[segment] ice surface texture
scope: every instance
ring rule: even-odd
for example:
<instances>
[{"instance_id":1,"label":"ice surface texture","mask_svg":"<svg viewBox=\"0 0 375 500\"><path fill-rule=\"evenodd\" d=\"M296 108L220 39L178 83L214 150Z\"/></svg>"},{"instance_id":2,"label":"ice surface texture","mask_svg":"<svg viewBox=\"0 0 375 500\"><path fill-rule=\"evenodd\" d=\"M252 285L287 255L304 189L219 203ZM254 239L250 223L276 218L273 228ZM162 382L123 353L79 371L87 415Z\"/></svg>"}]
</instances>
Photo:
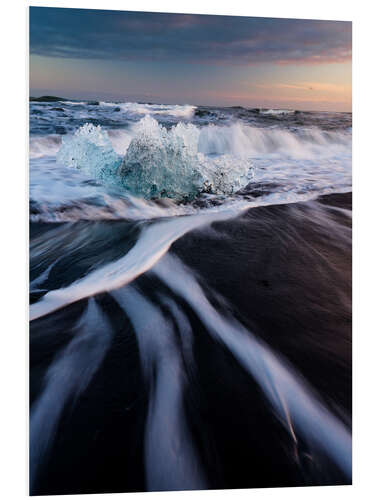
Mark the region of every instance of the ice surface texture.
<instances>
[{"instance_id":1,"label":"ice surface texture","mask_svg":"<svg viewBox=\"0 0 375 500\"><path fill-rule=\"evenodd\" d=\"M253 176L253 169L249 158L233 155L206 155L199 151L200 129L192 124L180 123L168 130L151 117L146 115L134 128L134 134L123 159L114 151L106 131L91 124L86 124L75 132L73 136L64 137L57 158L59 163L82 170L87 174L101 181L118 184L131 193L148 199L166 197L180 200L194 198L199 192L208 192L218 194L231 194L247 185Z\"/></svg>"},{"instance_id":2,"label":"ice surface texture","mask_svg":"<svg viewBox=\"0 0 375 500\"><path fill-rule=\"evenodd\" d=\"M99 126L95 126L92 124L87 123L75 132L73 136L63 136L62 141L62 145L57 155L57 159L58 163L81 170L89 176L102 181L110 180L116 173L117 169L121 163L121 157L114 151L106 131Z\"/></svg>"}]
</instances>

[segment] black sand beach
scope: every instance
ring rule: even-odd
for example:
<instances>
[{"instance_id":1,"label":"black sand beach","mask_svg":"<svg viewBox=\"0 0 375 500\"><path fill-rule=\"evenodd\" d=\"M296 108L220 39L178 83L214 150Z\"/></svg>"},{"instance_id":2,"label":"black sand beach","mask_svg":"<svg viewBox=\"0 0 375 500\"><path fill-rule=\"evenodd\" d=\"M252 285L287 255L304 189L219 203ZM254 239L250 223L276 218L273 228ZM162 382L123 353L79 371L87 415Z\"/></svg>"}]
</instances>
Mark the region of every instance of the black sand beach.
<instances>
[{"instance_id":1,"label":"black sand beach","mask_svg":"<svg viewBox=\"0 0 375 500\"><path fill-rule=\"evenodd\" d=\"M32 491L34 495L139 491L147 489L237 488L343 484L351 482L335 460L305 436L315 430L305 432L293 423L288 427L264 394L264 388L251 376L227 345L212 335L196 309L151 269L122 290L133 289L136 296L152 303L143 331L152 336L160 336L170 327L171 335L161 349L159 345L145 351L136 317L122 308L121 289L80 300L32 322L30 332L30 393L32 410L42 393L52 387L48 397L65 400L54 429L40 454ZM351 420L351 193L329 195L305 202L252 208L236 218L206 226L188 233L173 244L169 253L189 268L215 310L233 324L236 320L274 352L331 414L349 428ZM63 224L30 223L31 248L41 248L44 242L55 241L59 230L70 235L72 253L53 267L41 290L30 294L33 302L47 291L58 288L87 274L94 260L109 261L128 250L139 231L138 224L116 221L96 222L83 221ZM179 424L168 413L150 432L150 405L161 404L157 389L164 365L171 365L177 361L171 378L180 382ZM147 439L151 439L156 431L160 445L168 454L185 457L184 467L194 459L189 482L176 483L168 474L168 462L156 464L156 473L149 475L147 467L158 456L147 457ZM84 326L84 311L90 301L96 302L92 326L103 337L106 324L110 338L101 362L92 337L84 335L70 357L69 347ZM90 358L99 364L93 372L87 362ZM174 391L163 385L167 397ZM174 443L169 440L171 432L177 436ZM147 371L142 368L147 352ZM126 304L131 304L132 295L128 293ZM156 409L152 421L160 419ZM188 447L194 442L194 454ZM58 356L65 349L65 357Z\"/></svg>"}]
</instances>

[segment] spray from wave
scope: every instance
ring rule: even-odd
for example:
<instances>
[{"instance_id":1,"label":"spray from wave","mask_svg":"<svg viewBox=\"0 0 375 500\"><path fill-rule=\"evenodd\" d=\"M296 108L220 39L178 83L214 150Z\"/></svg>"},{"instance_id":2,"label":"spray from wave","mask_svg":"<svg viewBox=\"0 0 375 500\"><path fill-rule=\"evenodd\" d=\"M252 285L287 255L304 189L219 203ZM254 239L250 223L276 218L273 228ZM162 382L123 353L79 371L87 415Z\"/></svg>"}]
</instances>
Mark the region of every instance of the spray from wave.
<instances>
[{"instance_id":1,"label":"spray from wave","mask_svg":"<svg viewBox=\"0 0 375 500\"><path fill-rule=\"evenodd\" d=\"M164 115L171 116L183 119L188 119L192 117L197 106L187 105L173 105L151 104L144 104L133 102L120 103L100 102L100 105L120 110L130 115Z\"/></svg>"}]
</instances>

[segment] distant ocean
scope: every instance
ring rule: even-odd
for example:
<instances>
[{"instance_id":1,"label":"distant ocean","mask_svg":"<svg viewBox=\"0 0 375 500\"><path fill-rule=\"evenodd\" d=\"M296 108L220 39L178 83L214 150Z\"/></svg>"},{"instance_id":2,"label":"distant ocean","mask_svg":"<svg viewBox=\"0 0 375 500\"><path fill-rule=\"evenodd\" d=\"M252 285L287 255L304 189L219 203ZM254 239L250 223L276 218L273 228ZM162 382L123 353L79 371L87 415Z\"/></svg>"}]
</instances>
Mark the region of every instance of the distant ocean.
<instances>
[{"instance_id":1,"label":"distant ocean","mask_svg":"<svg viewBox=\"0 0 375 500\"><path fill-rule=\"evenodd\" d=\"M351 484L351 169L352 113L310 112L296 110L68 100L48 97L30 100L30 477L32 494L59 494L346 484Z\"/></svg>"}]
</instances>

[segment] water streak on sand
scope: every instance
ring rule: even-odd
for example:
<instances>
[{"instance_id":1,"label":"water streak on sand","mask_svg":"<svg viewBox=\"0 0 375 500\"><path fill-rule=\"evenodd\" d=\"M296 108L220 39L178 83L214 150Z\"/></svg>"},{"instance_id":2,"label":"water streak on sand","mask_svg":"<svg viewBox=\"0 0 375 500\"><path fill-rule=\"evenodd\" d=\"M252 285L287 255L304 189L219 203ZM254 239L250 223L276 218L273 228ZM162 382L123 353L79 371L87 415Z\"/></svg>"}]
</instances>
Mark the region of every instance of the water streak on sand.
<instances>
[{"instance_id":1,"label":"water streak on sand","mask_svg":"<svg viewBox=\"0 0 375 500\"><path fill-rule=\"evenodd\" d=\"M38 302L30 306L30 320L35 320L67 305L87 297L93 296L101 292L118 288L130 282L143 273L150 269L168 250L172 243L189 231L213 222L232 218L248 207L248 203L241 203L234 207L211 213L199 214L188 217L181 217L154 224L144 229L134 246L125 256L90 273L86 276L65 288L50 291Z\"/></svg>"},{"instance_id":2,"label":"water streak on sand","mask_svg":"<svg viewBox=\"0 0 375 500\"><path fill-rule=\"evenodd\" d=\"M296 439L294 429L308 442L322 450L339 466L348 479L351 479L352 461L352 446L351 435L342 423L329 412L297 374L250 332L233 318L221 316L210 303L191 270L185 267L177 258L167 255L153 268L153 272L160 278L175 292L184 298L197 314L210 332L227 346L237 359L254 378L262 388L277 415L285 424L294 440Z\"/></svg>"}]
</instances>

